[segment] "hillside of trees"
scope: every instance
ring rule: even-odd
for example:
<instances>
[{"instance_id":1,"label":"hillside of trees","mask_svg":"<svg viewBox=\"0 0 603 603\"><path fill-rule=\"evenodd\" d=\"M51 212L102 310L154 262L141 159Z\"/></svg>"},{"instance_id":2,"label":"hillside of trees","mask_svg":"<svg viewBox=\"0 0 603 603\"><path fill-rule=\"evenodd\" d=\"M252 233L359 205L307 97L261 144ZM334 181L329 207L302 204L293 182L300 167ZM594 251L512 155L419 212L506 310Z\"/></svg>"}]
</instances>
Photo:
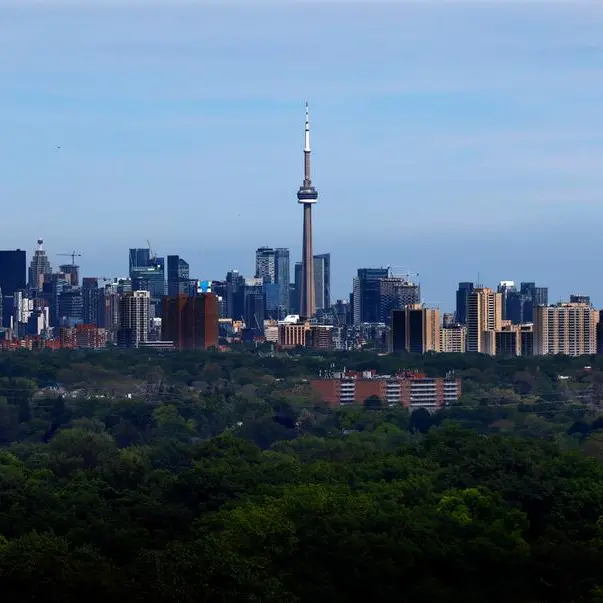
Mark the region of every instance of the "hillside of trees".
<instances>
[{"instance_id":1,"label":"hillside of trees","mask_svg":"<svg viewBox=\"0 0 603 603\"><path fill-rule=\"evenodd\" d=\"M408 601L426 602L488 601L602 603L603 597L603 418L598 402L601 362L597 359L548 358L504 360L482 357L430 356L401 358L346 354L317 357L302 355L275 357L257 352L166 354L111 351L99 353L78 352L0 355L0 586L4 602L71 601L219 602ZM332 366L392 373L401 368L420 368L436 376L453 369L463 380L465 393L459 404L434 414L365 405L329 410L311 390L306 381Z\"/></svg>"}]
</instances>

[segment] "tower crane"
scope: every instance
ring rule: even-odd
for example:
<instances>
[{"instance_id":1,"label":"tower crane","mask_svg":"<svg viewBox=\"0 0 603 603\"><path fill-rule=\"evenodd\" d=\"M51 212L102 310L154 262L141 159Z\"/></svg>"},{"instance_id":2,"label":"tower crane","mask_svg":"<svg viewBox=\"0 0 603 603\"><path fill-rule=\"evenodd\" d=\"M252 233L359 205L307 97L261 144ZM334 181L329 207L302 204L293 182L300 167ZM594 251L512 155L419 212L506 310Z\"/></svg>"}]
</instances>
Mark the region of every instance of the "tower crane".
<instances>
[{"instance_id":1,"label":"tower crane","mask_svg":"<svg viewBox=\"0 0 603 603\"><path fill-rule=\"evenodd\" d=\"M82 257L82 254L74 251L70 253L60 253L56 255L59 256L71 257L71 265L75 267L75 258L78 257Z\"/></svg>"},{"instance_id":2,"label":"tower crane","mask_svg":"<svg viewBox=\"0 0 603 603\"><path fill-rule=\"evenodd\" d=\"M409 272L407 267L399 266L395 266L389 265L385 268L387 268L389 277L393 277L394 275L393 269L399 269L403 271L402 274L407 277L418 277L420 273L410 272Z\"/></svg>"},{"instance_id":3,"label":"tower crane","mask_svg":"<svg viewBox=\"0 0 603 603\"><path fill-rule=\"evenodd\" d=\"M148 238L147 241L149 252L150 260L155 260L157 256L153 250L151 244L151 242Z\"/></svg>"}]
</instances>

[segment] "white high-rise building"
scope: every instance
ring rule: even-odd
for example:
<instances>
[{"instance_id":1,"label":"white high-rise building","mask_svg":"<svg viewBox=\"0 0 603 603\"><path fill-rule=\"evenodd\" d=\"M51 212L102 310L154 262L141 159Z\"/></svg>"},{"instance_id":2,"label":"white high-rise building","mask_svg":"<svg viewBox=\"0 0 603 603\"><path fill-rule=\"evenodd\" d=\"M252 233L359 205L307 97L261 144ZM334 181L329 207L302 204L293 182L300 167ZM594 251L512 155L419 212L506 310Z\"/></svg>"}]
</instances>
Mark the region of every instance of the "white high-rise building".
<instances>
[{"instance_id":1,"label":"white high-rise building","mask_svg":"<svg viewBox=\"0 0 603 603\"><path fill-rule=\"evenodd\" d=\"M142 343L147 342L150 323L150 303L151 299L149 291L136 291L124 294L119 301L119 327L117 337L119 347L137 347Z\"/></svg>"}]
</instances>

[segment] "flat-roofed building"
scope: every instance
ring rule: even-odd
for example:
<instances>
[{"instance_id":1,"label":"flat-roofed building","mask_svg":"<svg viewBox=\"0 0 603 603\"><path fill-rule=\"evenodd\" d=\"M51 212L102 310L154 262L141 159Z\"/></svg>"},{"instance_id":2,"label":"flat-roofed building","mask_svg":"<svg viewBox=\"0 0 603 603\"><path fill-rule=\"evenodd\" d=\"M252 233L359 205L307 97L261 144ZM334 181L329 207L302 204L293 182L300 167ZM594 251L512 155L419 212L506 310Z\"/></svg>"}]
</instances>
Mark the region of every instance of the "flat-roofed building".
<instances>
[{"instance_id":1,"label":"flat-roofed building","mask_svg":"<svg viewBox=\"0 0 603 603\"><path fill-rule=\"evenodd\" d=\"M466 353L467 328L463 325L458 324L441 328L440 334L441 344L441 351L445 353Z\"/></svg>"},{"instance_id":2,"label":"flat-roofed building","mask_svg":"<svg viewBox=\"0 0 603 603\"><path fill-rule=\"evenodd\" d=\"M535 310L534 331L534 355L562 354L576 356L587 354L595 354L597 349L597 325L599 321L599 314L590 304L580 303L561 303L551 306L537 306Z\"/></svg>"},{"instance_id":3,"label":"flat-roofed building","mask_svg":"<svg viewBox=\"0 0 603 603\"><path fill-rule=\"evenodd\" d=\"M183 350L206 349L216 346L218 342L218 297L212 293L203 293L192 296L182 294L164 297L163 301L162 322L162 340L167 341L172 341L176 349Z\"/></svg>"},{"instance_id":4,"label":"flat-roofed building","mask_svg":"<svg viewBox=\"0 0 603 603\"><path fill-rule=\"evenodd\" d=\"M333 373L312 381L312 387L322 397L323 401L333 407L349 404L363 404L368 398L378 398L382 404L404 406L412 410L422 407L432 412L445 405L455 403L461 397L461 380L456 378L451 374L444 378L432 378L416 371L402 371L394 375L377 375L375 371Z\"/></svg>"},{"instance_id":5,"label":"flat-roofed building","mask_svg":"<svg viewBox=\"0 0 603 603\"><path fill-rule=\"evenodd\" d=\"M502 293L497 293L488 288L479 287L472 290L468 295L467 316L467 351L494 355L496 351L496 343L495 332L501 330L502 322Z\"/></svg>"},{"instance_id":6,"label":"flat-roofed building","mask_svg":"<svg viewBox=\"0 0 603 603\"><path fill-rule=\"evenodd\" d=\"M436 309L426 308L419 304L412 304L403 309L392 311L390 342L390 350L394 353L405 353L421 354L432 351L433 352L441 352L440 331L440 311Z\"/></svg>"}]
</instances>

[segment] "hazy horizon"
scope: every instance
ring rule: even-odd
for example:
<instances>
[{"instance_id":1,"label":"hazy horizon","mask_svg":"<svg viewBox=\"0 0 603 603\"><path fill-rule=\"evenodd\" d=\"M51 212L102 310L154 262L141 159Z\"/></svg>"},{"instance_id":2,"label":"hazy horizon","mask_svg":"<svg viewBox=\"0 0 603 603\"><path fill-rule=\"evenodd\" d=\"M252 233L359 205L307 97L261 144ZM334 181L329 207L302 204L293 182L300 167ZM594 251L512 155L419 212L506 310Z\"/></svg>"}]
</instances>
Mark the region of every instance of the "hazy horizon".
<instances>
[{"instance_id":1,"label":"hazy horizon","mask_svg":"<svg viewBox=\"0 0 603 603\"><path fill-rule=\"evenodd\" d=\"M144 247L148 238L159 255L179 254L190 263L192 276L218 280L231 268L252 276L257 246L290 247L292 264L301 258L302 211L294 196L302 178L304 101L310 101L314 181L320 196L314 211L314 253L332 253L332 299L347 297L357 268L393 265L418 273L425 302L452 310L457 281L472 280L494 288L499 280L532 281L549 288L552 303L581 292L603 306L595 248L598 223L603 219L600 195L603 188L602 50L603 6L588 3L313 3L142 3L130 1L78 7L63 3L0 2L0 111L2 127L0 195L5 213L0 249L25 248L29 258L41 236L54 267L68 259L55 254L78 250L83 276L125 276L128 247Z\"/></svg>"}]
</instances>

